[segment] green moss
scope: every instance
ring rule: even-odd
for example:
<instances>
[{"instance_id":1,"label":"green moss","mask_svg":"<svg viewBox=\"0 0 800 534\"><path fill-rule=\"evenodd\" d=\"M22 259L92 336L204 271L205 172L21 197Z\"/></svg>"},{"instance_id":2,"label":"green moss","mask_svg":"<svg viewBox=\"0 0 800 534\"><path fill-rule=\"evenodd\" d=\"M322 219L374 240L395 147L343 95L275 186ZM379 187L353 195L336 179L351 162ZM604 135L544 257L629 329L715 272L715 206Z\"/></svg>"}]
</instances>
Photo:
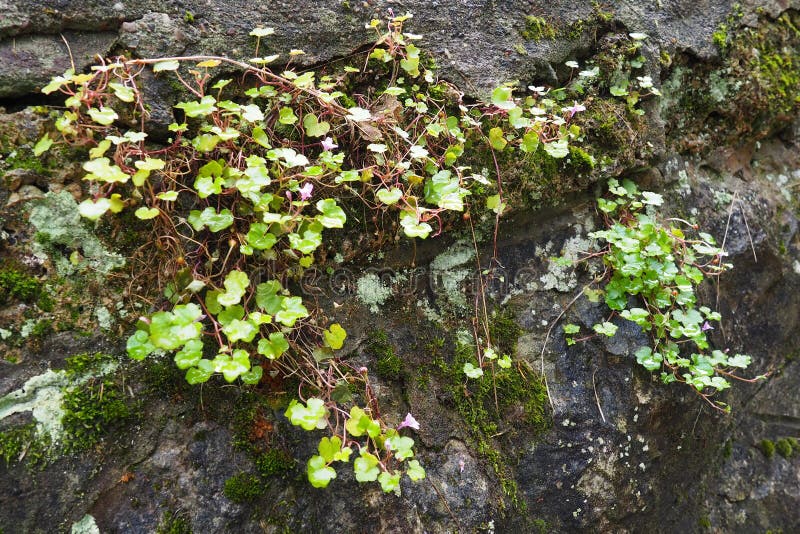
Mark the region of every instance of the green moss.
<instances>
[{"instance_id":1,"label":"green moss","mask_svg":"<svg viewBox=\"0 0 800 534\"><path fill-rule=\"evenodd\" d=\"M531 530L532 534L546 534L552 531L550 525L543 519L538 518L534 519L530 522Z\"/></svg>"},{"instance_id":2,"label":"green moss","mask_svg":"<svg viewBox=\"0 0 800 534\"><path fill-rule=\"evenodd\" d=\"M65 453L73 453L87 450L99 442L111 426L129 418L131 414L121 387L114 381L110 379L97 380L91 379L83 384L65 388L62 403L64 414L62 420L64 431L62 439L62 448Z\"/></svg>"},{"instance_id":3,"label":"green moss","mask_svg":"<svg viewBox=\"0 0 800 534\"><path fill-rule=\"evenodd\" d=\"M728 35L728 27L726 23L721 23L713 33L712 38L713 43L717 46L720 51L724 51L727 47Z\"/></svg>"},{"instance_id":4,"label":"green moss","mask_svg":"<svg viewBox=\"0 0 800 534\"><path fill-rule=\"evenodd\" d=\"M367 352L377 360L375 369L377 375L383 378L391 380L397 380L401 378L402 374L402 360L396 355L393 347L389 342L386 332L381 329L370 334L368 339Z\"/></svg>"},{"instance_id":5,"label":"green moss","mask_svg":"<svg viewBox=\"0 0 800 534\"><path fill-rule=\"evenodd\" d=\"M589 172L595 167L595 159L586 151L582 148L570 145L569 148L569 158L570 166L576 170L582 172Z\"/></svg>"},{"instance_id":6,"label":"green moss","mask_svg":"<svg viewBox=\"0 0 800 534\"><path fill-rule=\"evenodd\" d=\"M29 423L29 424L9 429L4 432L0 433L0 456L5 462L6 466L10 466L16 464L23 456L31 464L39 463L36 460L44 459L49 448L49 443L45 442L42 437L37 436L36 427L36 423Z\"/></svg>"},{"instance_id":7,"label":"green moss","mask_svg":"<svg viewBox=\"0 0 800 534\"><path fill-rule=\"evenodd\" d=\"M728 459L732 456L733 448L733 439L729 439L725 441L725 442L722 449L722 455L723 459Z\"/></svg>"},{"instance_id":8,"label":"green moss","mask_svg":"<svg viewBox=\"0 0 800 534\"><path fill-rule=\"evenodd\" d=\"M87 374L92 371L108 365L116 363L116 357L110 354L102 353L80 353L67 358L65 370L68 377L74 377Z\"/></svg>"},{"instance_id":9,"label":"green moss","mask_svg":"<svg viewBox=\"0 0 800 534\"><path fill-rule=\"evenodd\" d=\"M41 159L33 155L31 151L21 149L17 149L8 154L5 160L4 166L7 170L20 169L24 169L32 171L37 174L42 175L46 175L47 171Z\"/></svg>"},{"instance_id":10,"label":"green moss","mask_svg":"<svg viewBox=\"0 0 800 534\"><path fill-rule=\"evenodd\" d=\"M256 468L263 477L278 475L288 472L295 467L296 463L295 459L287 452L283 450L275 448L271 448L266 451L256 454L254 460Z\"/></svg>"},{"instance_id":11,"label":"green moss","mask_svg":"<svg viewBox=\"0 0 800 534\"><path fill-rule=\"evenodd\" d=\"M156 534L193 534L191 526L188 520L174 512L165 511L162 516L161 520L155 531Z\"/></svg>"},{"instance_id":12,"label":"green moss","mask_svg":"<svg viewBox=\"0 0 800 534\"><path fill-rule=\"evenodd\" d=\"M759 448L760 448L765 457L769 459L773 457L775 452L775 443L768 439L763 439L759 444Z\"/></svg>"},{"instance_id":13,"label":"green moss","mask_svg":"<svg viewBox=\"0 0 800 534\"><path fill-rule=\"evenodd\" d=\"M791 458L795 453L800 452L800 445L796 438L782 438L777 440L775 444L775 450L783 457L787 459Z\"/></svg>"},{"instance_id":14,"label":"green moss","mask_svg":"<svg viewBox=\"0 0 800 534\"><path fill-rule=\"evenodd\" d=\"M294 459L288 452L280 448L270 445L269 437L274 425L270 420L271 407L268 398L253 392L244 392L237 401L234 411L232 429L234 436L233 444L238 449L248 453L254 463L256 469L262 478L283 474L293 469L296 463Z\"/></svg>"},{"instance_id":15,"label":"green moss","mask_svg":"<svg viewBox=\"0 0 800 534\"><path fill-rule=\"evenodd\" d=\"M531 15L526 17L525 22L525 27L519 34L527 41L535 41L537 42L546 39L554 39L556 36L556 31L545 19Z\"/></svg>"},{"instance_id":16,"label":"green moss","mask_svg":"<svg viewBox=\"0 0 800 534\"><path fill-rule=\"evenodd\" d=\"M253 501L265 493L265 489L259 477L250 473L240 473L230 478L225 481L224 486L223 493L230 501L241 504Z\"/></svg>"},{"instance_id":17,"label":"green moss","mask_svg":"<svg viewBox=\"0 0 800 534\"><path fill-rule=\"evenodd\" d=\"M40 281L34 277L27 274L21 269L15 266L7 265L0 270L0 305L4 305L15 299L23 302L30 303L35 302L41 298L43 291L42 285Z\"/></svg>"},{"instance_id":18,"label":"green moss","mask_svg":"<svg viewBox=\"0 0 800 534\"><path fill-rule=\"evenodd\" d=\"M702 515L698 520L698 526L702 529L706 530L711 528L712 525L710 519L707 515Z\"/></svg>"},{"instance_id":19,"label":"green moss","mask_svg":"<svg viewBox=\"0 0 800 534\"><path fill-rule=\"evenodd\" d=\"M470 431L475 450L483 457L496 473L504 493L515 507L523 510L527 505L520 499L508 458L495 444L495 436L520 430L520 425L537 434L551 427L552 421L547 408L547 394L543 383L535 372L522 362L517 362L509 369L488 369L482 379L465 381L463 367L466 362L475 362L475 348L470 344L457 340L452 363L447 363L441 356L435 359L434 364L444 382L455 409ZM503 353L513 355L518 338L522 331L516 323L511 312L506 310L493 314L489 325L492 341Z\"/></svg>"}]
</instances>

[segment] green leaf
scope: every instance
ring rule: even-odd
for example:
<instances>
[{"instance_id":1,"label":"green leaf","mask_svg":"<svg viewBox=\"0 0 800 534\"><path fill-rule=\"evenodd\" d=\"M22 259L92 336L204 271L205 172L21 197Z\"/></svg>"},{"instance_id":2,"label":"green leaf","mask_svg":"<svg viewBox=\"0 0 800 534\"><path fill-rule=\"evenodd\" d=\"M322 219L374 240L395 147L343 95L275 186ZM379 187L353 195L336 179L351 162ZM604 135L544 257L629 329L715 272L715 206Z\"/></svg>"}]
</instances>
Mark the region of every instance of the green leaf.
<instances>
[{"instance_id":1,"label":"green leaf","mask_svg":"<svg viewBox=\"0 0 800 534\"><path fill-rule=\"evenodd\" d=\"M463 365L463 371L467 377L475 379L482 377L484 373L480 367L475 367L472 363L468 362Z\"/></svg>"},{"instance_id":2,"label":"green leaf","mask_svg":"<svg viewBox=\"0 0 800 534\"><path fill-rule=\"evenodd\" d=\"M263 369L259 365L251 368L248 372L241 374L240 377L243 383L250 385L255 385L259 383L262 377L263 373Z\"/></svg>"},{"instance_id":3,"label":"green leaf","mask_svg":"<svg viewBox=\"0 0 800 534\"><path fill-rule=\"evenodd\" d=\"M53 144L54 141L50 138L48 133L45 133L38 141L33 148L33 152L34 156L38 157L45 152L48 151Z\"/></svg>"},{"instance_id":4,"label":"green leaf","mask_svg":"<svg viewBox=\"0 0 800 534\"><path fill-rule=\"evenodd\" d=\"M506 207L506 203L502 202L499 194L493 195L486 198L486 207L490 210L497 214L502 214Z\"/></svg>"},{"instance_id":5,"label":"green leaf","mask_svg":"<svg viewBox=\"0 0 800 534\"><path fill-rule=\"evenodd\" d=\"M336 472L333 468L326 465L325 459L322 456L316 455L310 458L307 464L307 473L308 479L312 486L316 488L323 488L327 487L331 480L336 479Z\"/></svg>"},{"instance_id":6,"label":"green leaf","mask_svg":"<svg viewBox=\"0 0 800 534\"><path fill-rule=\"evenodd\" d=\"M178 60L168 60L166 61L162 61L158 62L153 65L153 72L174 71L178 69L180 65Z\"/></svg>"},{"instance_id":7,"label":"green leaf","mask_svg":"<svg viewBox=\"0 0 800 534\"><path fill-rule=\"evenodd\" d=\"M263 28L259 27L254 29L250 31L249 35L259 38L265 37L274 34L275 32L274 28L268 27Z\"/></svg>"},{"instance_id":8,"label":"green leaf","mask_svg":"<svg viewBox=\"0 0 800 534\"><path fill-rule=\"evenodd\" d=\"M191 224L195 231L199 231L206 227L213 232L218 232L232 225L234 221L233 215L227 208L218 213L211 207L206 207L202 212L195 210L191 210L187 221Z\"/></svg>"},{"instance_id":9,"label":"green leaf","mask_svg":"<svg viewBox=\"0 0 800 534\"><path fill-rule=\"evenodd\" d=\"M295 114L292 108L288 107L282 107L279 111L279 117L278 121L282 124L289 125L295 124L298 120L298 118Z\"/></svg>"},{"instance_id":10,"label":"green leaf","mask_svg":"<svg viewBox=\"0 0 800 534\"><path fill-rule=\"evenodd\" d=\"M78 211L81 216L85 218L93 221L97 220L110 209L111 203L109 199L102 197L94 201L90 199L86 199L78 205Z\"/></svg>"},{"instance_id":11,"label":"green leaf","mask_svg":"<svg viewBox=\"0 0 800 534\"><path fill-rule=\"evenodd\" d=\"M148 220L152 219L156 217L160 214L160 210L157 208L149 208L144 206L137 209L134 213L136 217L142 220Z\"/></svg>"},{"instance_id":12,"label":"green leaf","mask_svg":"<svg viewBox=\"0 0 800 534\"><path fill-rule=\"evenodd\" d=\"M580 330L580 326L574 324L568 323L570 324L565 324L563 328L565 334L575 334L579 332Z\"/></svg>"},{"instance_id":13,"label":"green leaf","mask_svg":"<svg viewBox=\"0 0 800 534\"><path fill-rule=\"evenodd\" d=\"M354 469L355 477L358 482L371 482L377 480L380 472L378 465L379 461L377 457L363 449L362 449L359 457L354 462Z\"/></svg>"},{"instance_id":14,"label":"green leaf","mask_svg":"<svg viewBox=\"0 0 800 534\"><path fill-rule=\"evenodd\" d=\"M511 358L507 355L504 355L496 361L499 367L503 369L507 369L511 368L512 364L512 362Z\"/></svg>"},{"instance_id":15,"label":"green leaf","mask_svg":"<svg viewBox=\"0 0 800 534\"><path fill-rule=\"evenodd\" d=\"M433 228L428 223L415 221L417 220L413 217L401 218L401 225L406 236L414 238L415 237L419 237L423 239L427 238Z\"/></svg>"},{"instance_id":16,"label":"green leaf","mask_svg":"<svg viewBox=\"0 0 800 534\"><path fill-rule=\"evenodd\" d=\"M221 140L220 136L209 134L203 134L195 137L191 142L193 148L199 152L204 153L210 152L215 149Z\"/></svg>"},{"instance_id":17,"label":"green leaf","mask_svg":"<svg viewBox=\"0 0 800 534\"><path fill-rule=\"evenodd\" d=\"M414 456L413 448L414 440L408 437L395 436L386 439L384 444L387 450L394 451L394 456L399 460L404 460Z\"/></svg>"},{"instance_id":18,"label":"green leaf","mask_svg":"<svg viewBox=\"0 0 800 534\"><path fill-rule=\"evenodd\" d=\"M130 358L137 360L142 360L155 350L156 348L150 341L148 332L141 330L137 330L134 334L129 337L126 344L126 350Z\"/></svg>"},{"instance_id":19,"label":"green leaf","mask_svg":"<svg viewBox=\"0 0 800 534\"><path fill-rule=\"evenodd\" d=\"M179 369L184 370L196 366L202 358L203 344L201 340L197 339L190 339L180 351L175 354L174 359L176 365Z\"/></svg>"},{"instance_id":20,"label":"green leaf","mask_svg":"<svg viewBox=\"0 0 800 534\"><path fill-rule=\"evenodd\" d=\"M635 353L636 358L638 363L643 366L649 371L659 370L661 367L661 363L663 359L661 355L657 353L653 353L651 348L646 346L638 349Z\"/></svg>"},{"instance_id":21,"label":"green leaf","mask_svg":"<svg viewBox=\"0 0 800 534\"><path fill-rule=\"evenodd\" d=\"M330 124L327 122L319 122L317 116L312 113L307 113L303 119L303 124L306 135L313 137L321 137L326 135L330 130Z\"/></svg>"},{"instance_id":22,"label":"green leaf","mask_svg":"<svg viewBox=\"0 0 800 534\"><path fill-rule=\"evenodd\" d=\"M93 108L88 108L87 113L94 122L106 126L111 125L120 116L112 109L104 106L99 109Z\"/></svg>"},{"instance_id":23,"label":"green leaf","mask_svg":"<svg viewBox=\"0 0 800 534\"><path fill-rule=\"evenodd\" d=\"M748 367L751 362L751 358L749 355L737 354L736 355L727 359L727 365L731 367L744 368Z\"/></svg>"},{"instance_id":24,"label":"green leaf","mask_svg":"<svg viewBox=\"0 0 800 534\"><path fill-rule=\"evenodd\" d=\"M216 100L212 95L205 95L198 101L182 102L174 106L183 110L186 116L192 118L208 116L215 111L217 111L217 107L215 106Z\"/></svg>"},{"instance_id":25,"label":"green leaf","mask_svg":"<svg viewBox=\"0 0 800 534\"><path fill-rule=\"evenodd\" d=\"M400 481L401 473L390 474L389 472L383 472L378 476L378 480L381 485L382 490L386 493L393 492L399 492L400 488Z\"/></svg>"},{"instance_id":26,"label":"green leaf","mask_svg":"<svg viewBox=\"0 0 800 534\"><path fill-rule=\"evenodd\" d=\"M417 460L412 460L407 463L406 474L412 481L416 482L425 478L426 473L424 469Z\"/></svg>"},{"instance_id":27,"label":"green leaf","mask_svg":"<svg viewBox=\"0 0 800 534\"><path fill-rule=\"evenodd\" d=\"M601 324L595 324L592 329L599 334L601 334L610 337L614 336L618 328L617 326L612 323L608 322L604 322Z\"/></svg>"},{"instance_id":28,"label":"green leaf","mask_svg":"<svg viewBox=\"0 0 800 534\"><path fill-rule=\"evenodd\" d=\"M186 379L188 383L194 385L206 382L214 374L214 368L212 362L206 359L201 359L196 366L188 370L186 374Z\"/></svg>"},{"instance_id":29,"label":"green leaf","mask_svg":"<svg viewBox=\"0 0 800 534\"><path fill-rule=\"evenodd\" d=\"M338 460L339 454L342 448L342 440L337 436L333 436L332 438L324 437L321 439L318 445L318 450L321 457L328 463Z\"/></svg>"},{"instance_id":30,"label":"green leaf","mask_svg":"<svg viewBox=\"0 0 800 534\"><path fill-rule=\"evenodd\" d=\"M284 297L281 304L282 309L275 314L275 320L288 327L292 327L298 319L304 318L309 316L309 312L302 303L301 297L293 297Z\"/></svg>"},{"instance_id":31,"label":"green leaf","mask_svg":"<svg viewBox=\"0 0 800 534\"><path fill-rule=\"evenodd\" d=\"M277 359L279 357L289 349L289 344L282 332L274 332L269 335L269 338L262 338L259 340L257 349L258 353L263 355L271 360Z\"/></svg>"},{"instance_id":32,"label":"green leaf","mask_svg":"<svg viewBox=\"0 0 800 534\"><path fill-rule=\"evenodd\" d=\"M525 134L522 139L520 146L521 150L526 153L535 153L538 148L540 141L539 134L534 131L530 131Z\"/></svg>"},{"instance_id":33,"label":"green leaf","mask_svg":"<svg viewBox=\"0 0 800 534\"><path fill-rule=\"evenodd\" d=\"M354 122L362 122L370 120L372 117L370 111L359 107L353 107L348 109L348 114L346 118Z\"/></svg>"},{"instance_id":34,"label":"green leaf","mask_svg":"<svg viewBox=\"0 0 800 534\"><path fill-rule=\"evenodd\" d=\"M313 253L322 243L322 237L320 232L311 229L304 231L302 236L295 233L288 234L289 243L291 248L299 251L307 255Z\"/></svg>"},{"instance_id":35,"label":"green leaf","mask_svg":"<svg viewBox=\"0 0 800 534\"><path fill-rule=\"evenodd\" d=\"M403 195L403 191L398 188L394 187L390 189L382 188L376 192L376 197L383 203L388 205L392 205L398 202Z\"/></svg>"},{"instance_id":36,"label":"green leaf","mask_svg":"<svg viewBox=\"0 0 800 534\"><path fill-rule=\"evenodd\" d=\"M222 328L223 333L225 334L231 344L240 341L249 342L253 340L258 331L257 327L248 321L234 319Z\"/></svg>"},{"instance_id":37,"label":"green leaf","mask_svg":"<svg viewBox=\"0 0 800 534\"><path fill-rule=\"evenodd\" d=\"M107 85L113 90L116 97L121 101L129 103L134 101L134 96L135 94L133 89L117 82L111 82Z\"/></svg>"},{"instance_id":38,"label":"green leaf","mask_svg":"<svg viewBox=\"0 0 800 534\"><path fill-rule=\"evenodd\" d=\"M496 150L500 151L504 149L508 143L503 134L502 128L495 127L489 130L489 141L491 146Z\"/></svg>"},{"instance_id":39,"label":"green leaf","mask_svg":"<svg viewBox=\"0 0 800 534\"><path fill-rule=\"evenodd\" d=\"M515 108L516 104L513 100L513 88L506 86L502 86L494 89L492 94L491 101L498 108L505 110L509 110Z\"/></svg>"},{"instance_id":40,"label":"green leaf","mask_svg":"<svg viewBox=\"0 0 800 534\"><path fill-rule=\"evenodd\" d=\"M271 249L277 241L276 236L268 231L269 226L263 223L252 223L246 237L247 243L253 248L259 250L264 250Z\"/></svg>"},{"instance_id":41,"label":"green leaf","mask_svg":"<svg viewBox=\"0 0 800 534\"><path fill-rule=\"evenodd\" d=\"M282 303L283 297L277 294L283 289L279 281L272 280L259 284L256 288L256 304L262 309L273 316L282 309Z\"/></svg>"},{"instance_id":42,"label":"green leaf","mask_svg":"<svg viewBox=\"0 0 800 534\"><path fill-rule=\"evenodd\" d=\"M112 164L108 158L103 157L85 162L82 167L89 173L82 179L87 180L94 180L109 183L126 183L131 177L122 171L116 164Z\"/></svg>"},{"instance_id":43,"label":"green leaf","mask_svg":"<svg viewBox=\"0 0 800 534\"><path fill-rule=\"evenodd\" d=\"M247 274L238 270L233 270L228 273L224 282L226 292L217 296L217 301L223 306L231 306L239 303L244 295L247 287L249 287L250 281Z\"/></svg>"},{"instance_id":44,"label":"green leaf","mask_svg":"<svg viewBox=\"0 0 800 534\"><path fill-rule=\"evenodd\" d=\"M373 438L375 438L381 434L380 423L372 419L364 410L357 406L353 406L350 412L350 416L345 425L347 432L354 437L359 437L365 434Z\"/></svg>"},{"instance_id":45,"label":"green leaf","mask_svg":"<svg viewBox=\"0 0 800 534\"><path fill-rule=\"evenodd\" d=\"M327 346L334 350L338 350L342 348L347 335L346 331L338 323L334 323L327 330L323 331L323 337Z\"/></svg>"},{"instance_id":46,"label":"green leaf","mask_svg":"<svg viewBox=\"0 0 800 534\"><path fill-rule=\"evenodd\" d=\"M335 200L330 198L321 200L316 203L317 210L321 212L322 215L317 218L323 226L327 228L343 228L343 226L346 221L346 216L343 210L337 205Z\"/></svg>"},{"instance_id":47,"label":"green leaf","mask_svg":"<svg viewBox=\"0 0 800 534\"><path fill-rule=\"evenodd\" d=\"M569 153L568 142L565 138L560 140L550 142L543 145L545 152L549 155L554 158L560 159L566 157Z\"/></svg>"},{"instance_id":48,"label":"green leaf","mask_svg":"<svg viewBox=\"0 0 800 534\"><path fill-rule=\"evenodd\" d=\"M324 429L327 425L327 419L328 411L323 400L318 398L309 398L305 406L301 403L294 399L290 402L289 406L285 412L285 415L294 426L301 426L304 430Z\"/></svg>"}]
</instances>

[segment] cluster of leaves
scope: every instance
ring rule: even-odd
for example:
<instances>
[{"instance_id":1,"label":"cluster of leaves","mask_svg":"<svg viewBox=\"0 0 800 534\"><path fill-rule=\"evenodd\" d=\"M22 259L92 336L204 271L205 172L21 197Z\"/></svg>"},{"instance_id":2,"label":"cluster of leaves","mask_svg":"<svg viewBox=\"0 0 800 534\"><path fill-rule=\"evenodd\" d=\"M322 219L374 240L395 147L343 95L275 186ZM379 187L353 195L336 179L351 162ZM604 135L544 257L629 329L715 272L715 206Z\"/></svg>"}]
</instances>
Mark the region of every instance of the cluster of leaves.
<instances>
[{"instance_id":1,"label":"cluster of leaves","mask_svg":"<svg viewBox=\"0 0 800 534\"><path fill-rule=\"evenodd\" d=\"M697 305L696 288L708 277L716 277L732 266L722 262L725 255L712 236L704 232L696 232L697 226L678 219L659 220L654 210L664 202L660 194L640 191L629 179L621 183L613 179L609 181L609 199L598 198L598 208L604 215L607 229L594 232L589 236L607 243L600 253L610 275L604 288L605 302L614 313L609 319L592 327L595 333L612 337L618 328L611 320L614 314L635 323L651 336L652 345L640 347L635 354L638 363L650 371L659 371L663 383L685 382L715 407L727 407L723 402L709 400L714 393L731 387L728 378L741 379L733 373L751 364L751 356L712 349L707 333L715 328L711 324L721 320L720 314L707 307ZM581 329L578 325L568 324L563 327L569 344L574 343Z\"/></svg>"},{"instance_id":2,"label":"cluster of leaves","mask_svg":"<svg viewBox=\"0 0 800 534\"><path fill-rule=\"evenodd\" d=\"M307 477L313 487L325 488L338 474L332 465L337 462L348 463L356 447L359 456L352 462L356 480L360 482L378 481L384 492L400 492L400 481L403 473L415 482L425 477L425 471L418 460L411 460L414 456L414 439L400 435L399 430L405 427L418 429L419 425L410 414L397 428L388 428L379 420L373 419L368 412L357 406L353 406L348 414L340 437L337 431L330 437L323 437L318 444L318 454L311 457L307 463ZM285 412L286 417L295 425L307 430L324 429L329 425L329 411L324 400L317 398L310 398L304 403L293 400ZM407 460L404 471L392 468L393 464L398 465Z\"/></svg>"},{"instance_id":3,"label":"cluster of leaves","mask_svg":"<svg viewBox=\"0 0 800 534\"><path fill-rule=\"evenodd\" d=\"M281 73L270 69L280 56L258 57L260 42L274 32L270 27L253 30L257 56L246 62L203 56L144 59L112 58L79 75L70 70L52 80L42 92L63 92L66 107L54 125L65 141L88 148L88 160L82 165L92 196L79 204L80 215L92 221L130 209L138 219L152 221L159 245L174 254L166 272L175 274L165 289L165 307L141 318L127 344L128 355L139 360L158 352L170 353L190 384L202 383L219 373L227 382L259 383L265 367L292 374L317 393L310 405L293 404L286 415L294 422L310 416L314 424L299 424L306 429L336 428L329 415L343 411L336 404L341 385L368 379L335 357L348 334L338 323L322 329L324 310L310 309L289 287L322 252L325 232L345 227L347 202L355 199L380 216L397 209L399 228L407 238L425 238L441 231L443 216L464 211L474 185L491 192L492 181L458 162L469 145L497 150L545 151L555 158L567 157L569 142L580 134L577 126L570 124L575 108L563 108L541 88L525 98L514 98L511 85L495 89L491 102L467 106L456 89L435 79L414 43L420 36L402 31L408 15L371 23L378 36L363 69L348 67L334 74L291 69L292 59L303 51L292 50ZM385 461L410 459L412 442L375 422L360 433L348 427L349 436L368 436L370 447L359 446L358 480L378 480L386 491L397 489L400 474L392 472ZM166 146L150 144L145 127L148 109L139 84L145 68L162 77L174 76L192 98L174 106L183 120L168 125L173 137ZM332 477L330 463L349 459L347 435L332 435L308 472L315 486ZM487 199L487 207L499 217L505 206L499 189ZM37 155L47 151L56 141L46 134L35 147ZM245 87L223 76L232 69L244 73ZM409 462L406 471L413 480L423 477L422 468ZM373 420L352 408L349 421ZM489 347L479 361L492 361L499 356ZM346 94L344 89L369 85L363 94ZM509 356L498 359L500 367L511 366Z\"/></svg>"},{"instance_id":4,"label":"cluster of leaves","mask_svg":"<svg viewBox=\"0 0 800 534\"><path fill-rule=\"evenodd\" d=\"M604 61L590 60L583 67L576 61L569 61L565 63L576 74L567 88L580 95L584 94L589 86L597 85L606 90L612 96L626 101L629 111L636 115L644 115L644 110L636 107L640 102L648 97L661 95L659 89L655 87L651 76L647 75L644 69L647 61L641 50L648 37L646 33L635 32L629 34L630 40L620 41L615 47L615 53L609 53Z\"/></svg>"}]
</instances>

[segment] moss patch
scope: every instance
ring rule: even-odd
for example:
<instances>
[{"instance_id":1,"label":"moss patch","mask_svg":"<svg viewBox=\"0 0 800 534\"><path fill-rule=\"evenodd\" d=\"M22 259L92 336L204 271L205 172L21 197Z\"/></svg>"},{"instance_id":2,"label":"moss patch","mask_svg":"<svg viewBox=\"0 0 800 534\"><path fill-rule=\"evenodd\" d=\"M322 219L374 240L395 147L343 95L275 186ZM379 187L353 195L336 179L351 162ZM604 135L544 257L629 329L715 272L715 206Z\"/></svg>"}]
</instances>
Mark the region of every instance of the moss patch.
<instances>
[{"instance_id":1,"label":"moss patch","mask_svg":"<svg viewBox=\"0 0 800 534\"><path fill-rule=\"evenodd\" d=\"M236 503L244 503L251 502L264 494L266 488L263 485L259 477L250 473L240 473L230 478L225 481L223 492L226 498Z\"/></svg>"},{"instance_id":2,"label":"moss patch","mask_svg":"<svg viewBox=\"0 0 800 534\"><path fill-rule=\"evenodd\" d=\"M382 330L378 330L369 335L368 342L366 350L368 354L376 359L375 371L377 375L383 378L391 380L397 380L401 378L402 374L402 360L396 355L393 347L389 342L386 332Z\"/></svg>"},{"instance_id":3,"label":"moss patch","mask_svg":"<svg viewBox=\"0 0 800 534\"><path fill-rule=\"evenodd\" d=\"M475 363L475 348L465 336L457 336L452 360L448 363L442 354L435 351L434 370L441 378L454 408L469 429L475 450L487 461L496 474L503 490L513 506L523 510L527 505L520 498L508 455L501 450L497 435L509 440L522 431L536 435L551 427L552 421L547 407L548 403L546 389L540 377L525 362L516 362L510 369L488 368L481 379L467 379L463 372L464 363ZM513 313L503 310L493 314L489 326L491 340L502 353L513 355L521 329L514 320ZM429 344L432 349L440 344Z\"/></svg>"}]
</instances>

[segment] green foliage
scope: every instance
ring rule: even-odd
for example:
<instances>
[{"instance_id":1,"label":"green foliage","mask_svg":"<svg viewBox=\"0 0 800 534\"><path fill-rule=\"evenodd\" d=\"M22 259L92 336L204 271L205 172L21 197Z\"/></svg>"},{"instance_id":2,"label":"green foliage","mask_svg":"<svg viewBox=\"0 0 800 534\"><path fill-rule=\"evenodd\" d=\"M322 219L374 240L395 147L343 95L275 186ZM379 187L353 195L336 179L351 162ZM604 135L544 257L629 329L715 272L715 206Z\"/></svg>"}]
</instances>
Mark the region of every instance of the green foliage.
<instances>
[{"instance_id":1,"label":"green foliage","mask_svg":"<svg viewBox=\"0 0 800 534\"><path fill-rule=\"evenodd\" d=\"M250 473L239 473L226 480L224 484L223 493L230 501L241 504L251 502L263 495L266 489L263 485L259 477Z\"/></svg>"},{"instance_id":2,"label":"green foliage","mask_svg":"<svg viewBox=\"0 0 800 534\"><path fill-rule=\"evenodd\" d=\"M393 17L388 26L372 21L377 37L363 72L350 67L343 72L273 71L267 66L279 56L259 57L259 45L275 31L267 27L254 29L256 55L248 63L221 57L146 59L111 58L82 75L69 70L42 89L47 94L59 91L66 96L65 110L54 124L64 141L45 137L36 146L40 152L65 141L90 148L82 169L95 194L77 208L82 217L95 221L120 212L150 223L177 267L156 310L138 321L136 331L126 340L129 357L140 360L160 351L170 353L190 384L200 384L219 374L228 382L259 383L266 367L294 376L311 391L307 401L293 400L284 413L291 423L310 431L328 429L332 440L341 439L341 449L332 455L322 451L307 462L309 479L313 486L324 487L336 476L332 463L349 461L348 447L358 444L360 465L378 458L379 473L372 480L372 465L361 476L379 483L384 491L398 491L402 473L417 481L425 472L418 463L410 464L412 441L358 406L337 406L352 383L367 381L366 373L344 375L335 382L323 378L348 334L342 325L318 326L319 314L293 292L294 282L321 257L328 256L332 232L344 228L359 201L378 218L399 217L398 234L423 239L438 233L468 208L473 189L493 198L490 209L499 216L504 206L501 188L465 164L462 158L467 149L483 148L504 153L537 151L553 159L565 159L581 130L570 121L578 108L562 108L563 94L515 96L512 85L499 87L489 104L466 105L446 83L437 83L432 67L412 41L420 37L402 31L409 14ZM191 97L174 105L180 121L168 126L173 136L168 146L150 145L147 132L128 129L131 124L145 124L140 72L149 67L157 78L176 79ZM218 79L209 87L217 66L241 70L247 90L230 80ZM378 372L399 377L401 362L392 353L379 356ZM486 365L511 368L511 356L487 351ZM374 83L377 71L379 89L360 92L357 102L348 90ZM344 434L339 418L349 411Z\"/></svg>"},{"instance_id":3,"label":"green foliage","mask_svg":"<svg viewBox=\"0 0 800 534\"><path fill-rule=\"evenodd\" d=\"M696 289L707 277L719 275L732 266L723 263L724 251L717 246L712 236L700 231L693 237L697 227L679 219L659 220L655 210L664 202L660 194L641 191L628 179L620 183L612 178L609 182L610 198L597 200L598 210L604 214L606 229L591 233L591 237L607 244L601 254L609 273L604 290L606 305L617 315L636 324L650 336L652 345L638 348L635 354L637 362L649 371L661 371L660 376L664 383L685 382L709 402L711 394L731 387L728 378L737 378L735 372L748 366L751 360L749 356L712 349L707 332L713 329L712 323L721 321L721 315L705 306L697 306ZM596 333L611 337L617 332L617 325L607 320L592 326ZM578 334L577 325L565 325L565 334ZM711 406L727 408L724 403L716 401ZM674 223L683 223L683 229Z\"/></svg>"}]
</instances>

